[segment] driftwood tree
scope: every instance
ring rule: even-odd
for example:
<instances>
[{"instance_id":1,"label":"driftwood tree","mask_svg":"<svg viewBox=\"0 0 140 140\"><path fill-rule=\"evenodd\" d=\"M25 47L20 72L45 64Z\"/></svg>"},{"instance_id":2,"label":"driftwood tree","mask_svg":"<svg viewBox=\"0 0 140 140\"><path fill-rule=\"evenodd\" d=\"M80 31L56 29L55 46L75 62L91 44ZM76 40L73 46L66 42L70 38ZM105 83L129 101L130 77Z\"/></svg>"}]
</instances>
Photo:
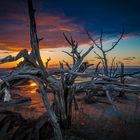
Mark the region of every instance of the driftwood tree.
<instances>
[{"instance_id":1,"label":"driftwood tree","mask_svg":"<svg viewBox=\"0 0 140 140\"><path fill-rule=\"evenodd\" d=\"M76 77L78 76L77 73L83 73L91 64L86 63L88 62L83 62L84 59L93 48L93 46L92 46L83 54L80 53L82 52L78 52L78 42L74 41L72 37L68 38L65 34L63 34L66 40L71 47L71 51L72 50L70 53L65 51L64 52L70 56L71 58L72 56L73 63L74 64L70 65L65 61L64 60L62 64L60 61L60 71L65 73L61 73L60 75L60 79L55 79L57 78L52 79L55 81L51 81L51 86L50 84L51 89L53 86L53 91L55 98L55 109L56 113L58 116L60 123L63 128L69 128L71 125L72 107L72 102L74 101L76 107L77 107L76 98L75 100L76 87L74 86ZM65 70L64 68L64 64L66 64L68 70Z\"/></svg>"},{"instance_id":2,"label":"driftwood tree","mask_svg":"<svg viewBox=\"0 0 140 140\"><path fill-rule=\"evenodd\" d=\"M30 21L30 31L31 47L32 49L30 53L26 50L24 50L20 51L16 57L11 56L11 55L5 58L0 60L0 63L3 63L15 61L21 58L22 57L24 58L23 62L20 62L17 67L13 70L11 74L5 77L3 81L1 83L1 91L4 92L5 92L12 87L16 82L21 81L25 82L26 79L26 81L31 79L32 80L38 85L40 97L41 97L45 107L47 111L46 114L48 117L51 123L54 130L54 133L56 137L56 139L62 140L62 136L60 128L55 114L52 110L49 103L46 90L47 88L47 83L48 73L46 70L40 55L39 46L39 42L40 40L37 35L36 25L35 16L35 10L33 7L32 0L28 0L29 17ZM5 86L5 82L6 83L11 87L9 88L7 88L7 84Z\"/></svg>"},{"instance_id":3,"label":"driftwood tree","mask_svg":"<svg viewBox=\"0 0 140 140\"><path fill-rule=\"evenodd\" d=\"M107 49L104 47L103 42L103 36L104 32L102 30L100 36L100 38L99 39L95 39L90 35L88 31L86 31L89 38L96 47L100 50L101 54L98 54L98 53L94 51L94 52L97 56L99 60L100 59L102 63L104 71L104 75L107 76L109 76L110 72L109 74L109 64L108 60L107 55L110 51L114 49L123 37L124 33L124 28L122 28L122 32L120 36L117 40L118 41L113 42L111 48ZM113 58L112 63L114 63L114 59L116 58Z\"/></svg>"}]
</instances>

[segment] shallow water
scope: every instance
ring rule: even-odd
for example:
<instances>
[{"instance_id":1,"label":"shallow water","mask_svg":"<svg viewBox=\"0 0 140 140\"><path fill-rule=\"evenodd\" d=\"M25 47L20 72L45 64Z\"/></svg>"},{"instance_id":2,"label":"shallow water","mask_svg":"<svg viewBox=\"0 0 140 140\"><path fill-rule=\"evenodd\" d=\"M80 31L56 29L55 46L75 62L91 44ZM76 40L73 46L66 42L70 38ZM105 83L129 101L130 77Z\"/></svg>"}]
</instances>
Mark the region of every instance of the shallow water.
<instances>
[{"instance_id":1,"label":"shallow water","mask_svg":"<svg viewBox=\"0 0 140 140\"><path fill-rule=\"evenodd\" d=\"M12 111L20 112L24 118L32 119L36 119L41 115L42 115L43 112L45 112L45 109L40 97L37 91L35 90L37 90L37 86L35 85L27 84L29 85L20 86L16 88L12 89L11 94L14 95L13 99L17 98L17 100L22 98L24 97L29 98L31 98L31 102L28 102L23 105L21 104L20 106L16 105L12 106L9 106L4 109ZM51 96L48 97L51 98ZM51 100L50 98L49 100Z\"/></svg>"}]
</instances>

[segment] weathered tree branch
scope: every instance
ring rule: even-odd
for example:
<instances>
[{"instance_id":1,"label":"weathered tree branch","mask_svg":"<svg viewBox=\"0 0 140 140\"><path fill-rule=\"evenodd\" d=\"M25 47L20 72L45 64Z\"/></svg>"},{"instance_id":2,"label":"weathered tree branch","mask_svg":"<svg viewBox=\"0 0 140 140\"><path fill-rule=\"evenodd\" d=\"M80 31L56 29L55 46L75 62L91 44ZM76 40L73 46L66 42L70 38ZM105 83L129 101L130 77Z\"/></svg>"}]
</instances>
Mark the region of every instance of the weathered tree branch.
<instances>
[{"instance_id":1,"label":"weathered tree branch","mask_svg":"<svg viewBox=\"0 0 140 140\"><path fill-rule=\"evenodd\" d=\"M0 59L0 64L3 64L4 63L16 61L23 57L23 58L27 58L28 56L28 52L25 48L24 50L21 50L15 57L10 55L2 59Z\"/></svg>"}]
</instances>

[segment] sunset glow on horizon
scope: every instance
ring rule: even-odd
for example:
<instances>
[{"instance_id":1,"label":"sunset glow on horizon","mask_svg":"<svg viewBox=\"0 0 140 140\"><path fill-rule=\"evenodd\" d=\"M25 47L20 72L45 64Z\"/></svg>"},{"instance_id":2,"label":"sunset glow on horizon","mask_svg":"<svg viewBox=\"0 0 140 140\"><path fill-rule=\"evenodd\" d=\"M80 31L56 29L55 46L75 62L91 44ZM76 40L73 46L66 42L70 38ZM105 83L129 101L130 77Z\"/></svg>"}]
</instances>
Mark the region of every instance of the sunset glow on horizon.
<instances>
[{"instance_id":1,"label":"sunset glow on horizon","mask_svg":"<svg viewBox=\"0 0 140 140\"><path fill-rule=\"evenodd\" d=\"M113 57L115 56L117 57L116 61L119 62L124 62L125 66L140 66L140 56L139 58L140 47L139 49L135 49L137 45L137 43L135 47L133 43L131 44L129 43L134 42L140 39L140 37L137 38L131 38L122 40L114 50L110 53L108 57L110 62L111 62ZM49 68L54 68L59 67L59 62L63 62L63 59L71 64L72 64L72 60L70 56L63 52L61 51L65 51L70 52L70 47L68 46L64 47L58 48L49 48L44 49L44 47L40 50L42 59L43 59L44 64L44 66L46 61L50 56L51 60L49 63ZM87 61L92 64L96 64L95 65L100 61L95 57L97 57L94 51L98 52L98 49L95 47L91 53L85 58L85 61ZM10 51L4 50L0 52L0 58L3 58L9 55L15 56L18 52L19 51ZM2 64L1 63L0 68L9 68L14 67L19 63L21 59L15 62L8 63ZM79 46L79 50L83 50L83 52L87 50L89 48L89 44L88 46ZM109 40L105 45L109 46L110 44ZM134 54L136 55L131 55ZM127 43L128 41L128 45Z\"/></svg>"}]
</instances>

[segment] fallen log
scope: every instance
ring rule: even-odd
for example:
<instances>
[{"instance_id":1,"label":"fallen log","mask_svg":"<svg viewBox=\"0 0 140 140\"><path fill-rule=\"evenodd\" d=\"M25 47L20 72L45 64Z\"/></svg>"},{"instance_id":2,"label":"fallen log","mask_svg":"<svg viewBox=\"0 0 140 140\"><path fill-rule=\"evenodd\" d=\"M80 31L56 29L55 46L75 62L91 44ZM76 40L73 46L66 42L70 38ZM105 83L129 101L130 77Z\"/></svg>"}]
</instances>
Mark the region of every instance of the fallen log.
<instances>
[{"instance_id":1,"label":"fallen log","mask_svg":"<svg viewBox=\"0 0 140 140\"><path fill-rule=\"evenodd\" d=\"M127 73L121 74L117 74L113 77L116 78L123 77L136 75L139 74L140 74L140 71L135 71L137 72Z\"/></svg>"}]
</instances>

